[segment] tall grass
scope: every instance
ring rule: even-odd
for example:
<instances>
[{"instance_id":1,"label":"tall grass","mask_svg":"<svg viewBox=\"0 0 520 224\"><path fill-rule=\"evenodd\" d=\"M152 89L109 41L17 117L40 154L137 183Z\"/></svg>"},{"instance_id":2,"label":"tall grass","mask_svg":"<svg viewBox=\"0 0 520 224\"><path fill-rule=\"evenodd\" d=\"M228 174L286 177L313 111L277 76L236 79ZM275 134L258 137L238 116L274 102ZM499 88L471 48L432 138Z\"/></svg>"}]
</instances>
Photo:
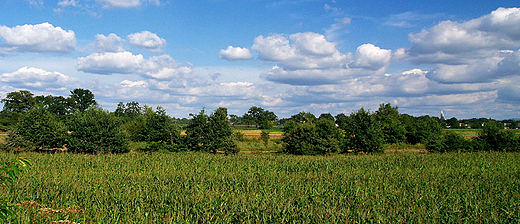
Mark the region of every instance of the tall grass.
<instances>
[{"instance_id":1,"label":"tall grass","mask_svg":"<svg viewBox=\"0 0 520 224\"><path fill-rule=\"evenodd\" d=\"M366 155L294 156L279 154L241 154L230 156L196 153L157 153L153 154L131 153L119 155L37 154L23 154L33 158L34 166L19 179L12 190L1 192L1 196L12 202L25 202L7 222L14 223L47 223L51 221L66 220L83 223L285 223L399 222L421 223L472 222L505 223L520 222L520 153L473 153L422 154L412 153ZM14 156L10 154L0 154L0 162Z\"/></svg>"}]
</instances>

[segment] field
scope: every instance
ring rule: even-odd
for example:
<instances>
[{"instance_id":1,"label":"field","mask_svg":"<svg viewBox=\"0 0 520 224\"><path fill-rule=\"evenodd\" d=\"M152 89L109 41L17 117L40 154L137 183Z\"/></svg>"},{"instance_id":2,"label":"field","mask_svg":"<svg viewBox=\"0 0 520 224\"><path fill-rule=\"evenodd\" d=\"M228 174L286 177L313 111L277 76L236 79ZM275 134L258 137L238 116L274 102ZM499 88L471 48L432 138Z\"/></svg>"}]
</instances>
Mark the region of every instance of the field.
<instances>
[{"instance_id":1,"label":"field","mask_svg":"<svg viewBox=\"0 0 520 224\"><path fill-rule=\"evenodd\" d=\"M0 196L11 202L21 203L14 216L7 220L12 223L46 223L63 220L79 223L338 223L355 222L460 223L464 222L507 223L520 223L520 153L463 153L435 154L406 151L371 155L294 156L277 153L263 154L242 153L232 156L203 153L131 153L120 155L88 155L61 153L51 154L30 153L18 155L33 157L34 164L27 172L23 172L11 191L2 191ZM13 154L0 153L0 161L7 161Z\"/></svg>"}]
</instances>

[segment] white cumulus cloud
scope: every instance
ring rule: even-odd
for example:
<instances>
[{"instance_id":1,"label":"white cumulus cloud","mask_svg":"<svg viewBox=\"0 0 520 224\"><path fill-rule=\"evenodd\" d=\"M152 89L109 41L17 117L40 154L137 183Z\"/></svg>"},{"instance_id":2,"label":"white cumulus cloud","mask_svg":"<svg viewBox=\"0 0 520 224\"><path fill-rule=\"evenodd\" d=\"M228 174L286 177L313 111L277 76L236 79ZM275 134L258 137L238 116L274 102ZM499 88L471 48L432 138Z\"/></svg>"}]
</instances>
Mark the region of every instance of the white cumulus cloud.
<instances>
[{"instance_id":1,"label":"white cumulus cloud","mask_svg":"<svg viewBox=\"0 0 520 224\"><path fill-rule=\"evenodd\" d=\"M58 72L52 72L46 71L42 69L31 67L23 67L12 73L5 73L0 76L0 81L8 85L19 88L30 88L40 90L59 90L69 88L73 83L77 82L77 78L70 77Z\"/></svg>"},{"instance_id":2,"label":"white cumulus cloud","mask_svg":"<svg viewBox=\"0 0 520 224\"><path fill-rule=\"evenodd\" d=\"M97 34L96 36L96 40L94 44L97 52L121 52L125 51L123 44L123 39L115 34L112 33L107 36L105 36L102 34Z\"/></svg>"},{"instance_id":3,"label":"white cumulus cloud","mask_svg":"<svg viewBox=\"0 0 520 224\"><path fill-rule=\"evenodd\" d=\"M247 60L255 58L247 48L242 48L238 47L228 46L226 50L222 49L219 53L219 58L224 59L230 61Z\"/></svg>"},{"instance_id":4,"label":"white cumulus cloud","mask_svg":"<svg viewBox=\"0 0 520 224\"><path fill-rule=\"evenodd\" d=\"M150 31L143 31L141 32L128 35L127 38L131 44L149 51L154 52L161 52L166 45L166 40L162 38L160 38L157 34L149 32Z\"/></svg>"},{"instance_id":5,"label":"white cumulus cloud","mask_svg":"<svg viewBox=\"0 0 520 224\"><path fill-rule=\"evenodd\" d=\"M3 43L0 48L4 48L6 52L14 51L45 52L49 52L68 53L74 51L76 47L76 39L74 31L70 30L66 31L59 27L55 27L48 23L41 23L43 24L31 25L25 25L12 27L0 26L0 38L3 39Z\"/></svg>"},{"instance_id":6,"label":"white cumulus cloud","mask_svg":"<svg viewBox=\"0 0 520 224\"><path fill-rule=\"evenodd\" d=\"M370 70L378 70L386 67L389 63L391 58L392 52L391 50L382 49L372 44L365 44L358 47L355 53L354 57L354 61L348 66L358 68L364 68Z\"/></svg>"},{"instance_id":7,"label":"white cumulus cloud","mask_svg":"<svg viewBox=\"0 0 520 224\"><path fill-rule=\"evenodd\" d=\"M76 68L80 71L98 74L137 74L156 79L170 79L188 76L192 73L192 68L188 66L182 66L168 55L154 56L146 60L141 54L135 55L127 51L123 52L110 52L94 53L85 57L79 58Z\"/></svg>"}]
</instances>

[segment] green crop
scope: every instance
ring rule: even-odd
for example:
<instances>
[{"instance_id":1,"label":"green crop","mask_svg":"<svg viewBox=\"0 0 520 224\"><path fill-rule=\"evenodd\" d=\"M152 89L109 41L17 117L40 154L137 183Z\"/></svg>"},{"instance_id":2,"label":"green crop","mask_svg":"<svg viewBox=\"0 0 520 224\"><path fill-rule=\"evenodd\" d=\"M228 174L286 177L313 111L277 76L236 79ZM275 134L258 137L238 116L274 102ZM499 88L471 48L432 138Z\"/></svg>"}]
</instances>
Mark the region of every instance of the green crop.
<instances>
[{"instance_id":1,"label":"green crop","mask_svg":"<svg viewBox=\"0 0 520 224\"><path fill-rule=\"evenodd\" d=\"M49 154L28 153L21 155L32 157L34 164L29 171L16 180L12 188L1 192L1 197L12 203L18 203L17 212L6 221L13 223L48 223L54 221L85 223L340 223L373 222L394 223L398 222L419 223L459 223L463 222L508 223L520 223L520 154L490 152L430 154L398 153L367 155L294 156L276 153L268 154L242 154L228 156L205 153L179 153L139 153L92 155L63 153ZM0 161L7 161L15 155L0 153Z\"/></svg>"}]
</instances>

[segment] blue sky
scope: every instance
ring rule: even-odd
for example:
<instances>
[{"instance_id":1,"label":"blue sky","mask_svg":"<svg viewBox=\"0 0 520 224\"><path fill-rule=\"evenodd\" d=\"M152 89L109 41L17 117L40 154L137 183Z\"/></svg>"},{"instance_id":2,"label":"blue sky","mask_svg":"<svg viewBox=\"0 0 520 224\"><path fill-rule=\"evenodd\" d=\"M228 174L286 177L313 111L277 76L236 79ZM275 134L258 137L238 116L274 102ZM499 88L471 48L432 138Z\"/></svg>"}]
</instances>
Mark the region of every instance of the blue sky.
<instances>
[{"instance_id":1,"label":"blue sky","mask_svg":"<svg viewBox=\"0 0 520 224\"><path fill-rule=\"evenodd\" d=\"M303 111L315 113L350 113L362 107L376 111L380 102L398 105L402 114L439 116L442 109L447 117L467 118L480 117L503 119L519 117L520 90L520 4L516 1L371 1L313 0L211 0L189 1L157 0L1 0L0 8L0 98L13 91L29 90L36 95L68 95L73 88L91 89L102 107L112 111L119 102L138 101L143 105L164 107L171 116L185 117L204 108L212 110L220 106L227 107L231 114L243 115L252 105L273 111L281 118Z\"/></svg>"}]
</instances>

